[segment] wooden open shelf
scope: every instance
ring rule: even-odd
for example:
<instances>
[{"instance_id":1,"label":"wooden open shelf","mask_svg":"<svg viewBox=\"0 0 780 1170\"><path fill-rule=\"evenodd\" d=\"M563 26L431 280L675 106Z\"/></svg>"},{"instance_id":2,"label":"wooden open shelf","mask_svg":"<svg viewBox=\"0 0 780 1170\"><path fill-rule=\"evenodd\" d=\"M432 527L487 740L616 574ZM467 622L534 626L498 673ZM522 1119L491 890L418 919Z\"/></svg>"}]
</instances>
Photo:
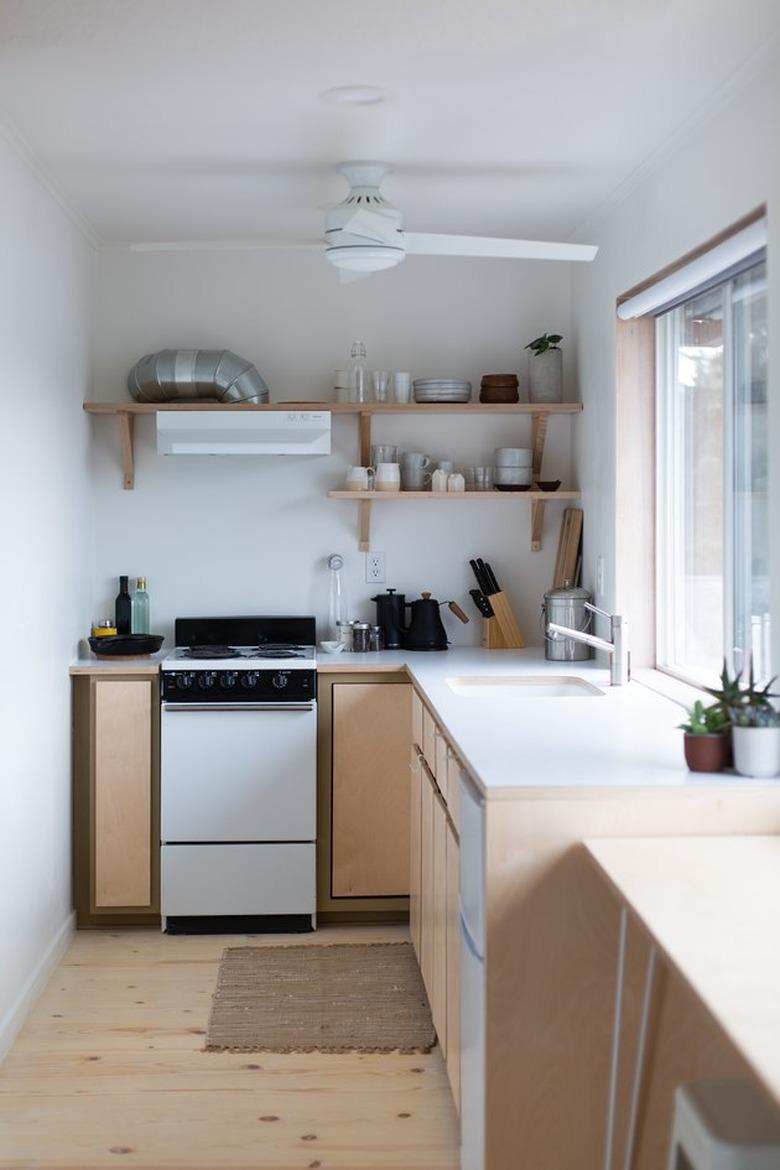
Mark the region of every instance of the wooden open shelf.
<instances>
[{"instance_id":1,"label":"wooden open shelf","mask_svg":"<svg viewBox=\"0 0 780 1170\"><path fill-rule=\"evenodd\" d=\"M399 491L389 492L332 490L327 495L332 499L357 501L359 505L359 547L361 551L370 551L370 524L372 504L379 502L418 501L496 501L528 502L531 507L531 551L539 551L542 546L542 531L545 503L553 500L568 501L580 499L581 492L574 490L560 490L553 492L530 490L523 492L502 492L494 489L485 491L444 492L422 491Z\"/></svg>"},{"instance_id":2,"label":"wooden open shelf","mask_svg":"<svg viewBox=\"0 0 780 1170\"><path fill-rule=\"evenodd\" d=\"M113 403L85 402L83 409L92 415L116 416L119 422L123 465L123 487L131 491L134 486L134 422L137 415L152 415L162 412L188 412L199 411L240 412L294 410L325 411L330 413L357 416L359 425L358 440L358 465L369 466L372 441L372 421L374 416L388 414L526 415L532 417L533 480L540 480L548 422L550 415L572 415L582 411L581 403L523 403L497 404L476 402L462 403L346 403L291 400L264 404L228 404L210 401L143 403L131 401ZM531 505L531 551L541 550L545 504L549 500L579 499L579 493L562 491L551 493L533 491L516 493L490 492L456 493L409 492L391 493L371 492L363 493L331 491L330 498L356 500L359 504L359 547L363 552L370 549L370 519L372 502L385 499L492 499L527 500Z\"/></svg>"}]
</instances>

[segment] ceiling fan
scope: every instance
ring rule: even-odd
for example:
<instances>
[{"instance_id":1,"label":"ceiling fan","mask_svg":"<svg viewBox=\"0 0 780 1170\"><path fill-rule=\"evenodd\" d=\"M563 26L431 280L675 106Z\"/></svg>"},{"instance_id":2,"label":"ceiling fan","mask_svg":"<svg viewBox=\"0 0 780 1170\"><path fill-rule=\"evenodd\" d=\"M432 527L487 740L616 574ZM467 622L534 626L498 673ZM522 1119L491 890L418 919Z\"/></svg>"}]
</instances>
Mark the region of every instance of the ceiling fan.
<instances>
[{"instance_id":1,"label":"ceiling fan","mask_svg":"<svg viewBox=\"0 0 780 1170\"><path fill-rule=\"evenodd\" d=\"M326 213L325 250L327 258L339 271L343 281L357 280L376 272L396 266L408 255L437 255L573 261L592 261L598 250L597 246L528 240L409 232L403 230L401 211L388 202L381 193L380 184L391 167L383 163L372 161L349 161L337 167L351 185L346 199Z\"/></svg>"}]
</instances>

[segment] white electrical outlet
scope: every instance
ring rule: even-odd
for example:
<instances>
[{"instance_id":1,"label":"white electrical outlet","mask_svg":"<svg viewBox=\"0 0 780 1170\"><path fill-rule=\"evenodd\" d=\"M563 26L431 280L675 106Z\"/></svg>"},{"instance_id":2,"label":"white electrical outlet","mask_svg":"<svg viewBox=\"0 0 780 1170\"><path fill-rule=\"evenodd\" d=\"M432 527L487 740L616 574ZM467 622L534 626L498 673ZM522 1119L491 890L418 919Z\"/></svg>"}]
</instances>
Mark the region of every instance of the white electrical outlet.
<instances>
[{"instance_id":1,"label":"white electrical outlet","mask_svg":"<svg viewBox=\"0 0 780 1170\"><path fill-rule=\"evenodd\" d=\"M600 554L596 560L596 569L595 580L596 598L599 602L603 600L604 590L604 580L605 570L604 557Z\"/></svg>"},{"instance_id":2,"label":"white electrical outlet","mask_svg":"<svg viewBox=\"0 0 780 1170\"><path fill-rule=\"evenodd\" d=\"M366 554L366 562L365 579L368 584L381 584L385 582L385 553L373 551Z\"/></svg>"}]
</instances>

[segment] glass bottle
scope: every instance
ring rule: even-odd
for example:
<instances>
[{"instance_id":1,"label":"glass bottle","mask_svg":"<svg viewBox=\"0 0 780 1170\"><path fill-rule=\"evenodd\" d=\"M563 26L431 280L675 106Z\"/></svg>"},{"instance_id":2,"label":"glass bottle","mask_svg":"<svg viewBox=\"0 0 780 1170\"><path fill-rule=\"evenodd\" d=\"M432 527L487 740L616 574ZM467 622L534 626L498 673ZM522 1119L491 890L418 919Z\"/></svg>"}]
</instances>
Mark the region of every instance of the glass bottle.
<instances>
[{"instance_id":1,"label":"glass bottle","mask_svg":"<svg viewBox=\"0 0 780 1170\"><path fill-rule=\"evenodd\" d=\"M361 403L367 401L367 381L365 364L366 358L366 347L360 340L352 343L351 352L350 375L350 396L352 402Z\"/></svg>"},{"instance_id":2,"label":"glass bottle","mask_svg":"<svg viewBox=\"0 0 780 1170\"><path fill-rule=\"evenodd\" d=\"M132 633L137 634L150 634L150 599L147 590L146 577L137 577L136 586L132 599Z\"/></svg>"},{"instance_id":3,"label":"glass bottle","mask_svg":"<svg viewBox=\"0 0 780 1170\"><path fill-rule=\"evenodd\" d=\"M330 572L328 633L329 639L336 641L340 639L340 629L348 620L348 604L345 584L342 575L344 561L342 556L338 554L332 554L328 559L328 565Z\"/></svg>"},{"instance_id":4,"label":"glass bottle","mask_svg":"<svg viewBox=\"0 0 780 1170\"><path fill-rule=\"evenodd\" d=\"M132 604L128 589L128 575L120 575L119 580L120 586L118 595L115 600L115 624L118 635L127 635L131 633L131 620Z\"/></svg>"}]
</instances>

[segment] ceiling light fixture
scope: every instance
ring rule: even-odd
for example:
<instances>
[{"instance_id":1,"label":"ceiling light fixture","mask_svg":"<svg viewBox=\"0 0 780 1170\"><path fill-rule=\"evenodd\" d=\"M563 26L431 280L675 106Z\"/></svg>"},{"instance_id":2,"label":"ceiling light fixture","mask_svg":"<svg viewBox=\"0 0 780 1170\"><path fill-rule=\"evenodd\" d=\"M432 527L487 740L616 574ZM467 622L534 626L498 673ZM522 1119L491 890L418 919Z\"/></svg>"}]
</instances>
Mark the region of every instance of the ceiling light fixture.
<instances>
[{"instance_id":1,"label":"ceiling light fixture","mask_svg":"<svg viewBox=\"0 0 780 1170\"><path fill-rule=\"evenodd\" d=\"M388 94L386 90L379 87L366 85L351 85L331 88L320 94L321 100L329 105L358 107L363 106L371 106L381 104L387 100Z\"/></svg>"}]
</instances>

